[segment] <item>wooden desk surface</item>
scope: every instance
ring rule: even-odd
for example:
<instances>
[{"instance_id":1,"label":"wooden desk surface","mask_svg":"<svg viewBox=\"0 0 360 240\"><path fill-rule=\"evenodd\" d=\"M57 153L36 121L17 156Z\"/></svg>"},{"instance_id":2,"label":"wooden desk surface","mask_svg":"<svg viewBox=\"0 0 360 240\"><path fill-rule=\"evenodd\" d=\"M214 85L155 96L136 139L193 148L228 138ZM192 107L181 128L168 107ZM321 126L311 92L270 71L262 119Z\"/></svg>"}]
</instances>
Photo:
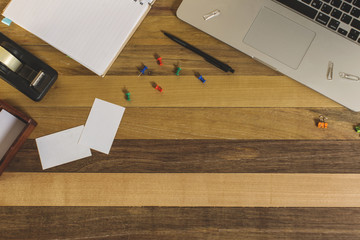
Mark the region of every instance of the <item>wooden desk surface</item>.
<instances>
[{"instance_id":1,"label":"wooden desk surface","mask_svg":"<svg viewBox=\"0 0 360 240\"><path fill-rule=\"evenodd\" d=\"M110 70L105 78L98 77L74 61L14 24L10 27L0 24L0 31L49 64L59 72L59 79L41 103L34 103L4 82L0 80L0 98L32 116L39 124L29 139L0 179L0 239L241 239L356 239L360 233L360 158L359 135L354 130L354 126L360 123L360 116L290 79L256 62L247 56L182 22L174 16L181 0L158 0L153 8ZM126 107L126 112L109 156L95 152L91 157L42 172L35 142L35 138L84 124L95 97ZM164 37L160 30L165 30L179 36L209 53L225 61L236 70L236 74L226 74ZM316 129L315 121L321 114L328 117L329 129ZM137 69L144 62L154 73L150 76L137 77ZM162 95L151 87L151 82L156 82L165 89ZM194 72L200 72L207 80L205 85L194 77ZM153 55L158 54L163 58L164 66L158 66ZM173 72L176 64L181 64L181 76L175 76ZM131 92L132 102L125 101L124 88ZM0 0L2 10L10 0Z\"/></svg>"}]
</instances>

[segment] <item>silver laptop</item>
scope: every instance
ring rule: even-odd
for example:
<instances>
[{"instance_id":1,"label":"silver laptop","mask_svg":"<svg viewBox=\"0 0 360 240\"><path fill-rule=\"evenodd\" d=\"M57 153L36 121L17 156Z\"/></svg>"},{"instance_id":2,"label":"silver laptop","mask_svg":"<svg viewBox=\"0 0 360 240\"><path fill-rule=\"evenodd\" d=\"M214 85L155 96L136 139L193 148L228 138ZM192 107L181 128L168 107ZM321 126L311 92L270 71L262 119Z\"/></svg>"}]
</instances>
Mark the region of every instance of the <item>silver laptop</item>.
<instances>
[{"instance_id":1,"label":"silver laptop","mask_svg":"<svg viewBox=\"0 0 360 240\"><path fill-rule=\"evenodd\" d=\"M265 64L328 97L354 111L360 111L360 0L183 0L177 12L179 18Z\"/></svg>"}]
</instances>

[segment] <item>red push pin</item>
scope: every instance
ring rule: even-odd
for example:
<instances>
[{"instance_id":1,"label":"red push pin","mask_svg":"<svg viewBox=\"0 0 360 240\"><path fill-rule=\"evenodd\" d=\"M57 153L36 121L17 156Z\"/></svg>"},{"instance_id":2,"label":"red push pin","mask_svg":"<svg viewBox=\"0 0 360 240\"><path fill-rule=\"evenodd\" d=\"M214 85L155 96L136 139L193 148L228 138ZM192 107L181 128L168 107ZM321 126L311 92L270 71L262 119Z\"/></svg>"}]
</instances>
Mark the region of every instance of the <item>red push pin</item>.
<instances>
[{"instance_id":1,"label":"red push pin","mask_svg":"<svg viewBox=\"0 0 360 240\"><path fill-rule=\"evenodd\" d=\"M157 61L160 66L163 66L162 58L160 57L159 58L158 56Z\"/></svg>"},{"instance_id":2,"label":"red push pin","mask_svg":"<svg viewBox=\"0 0 360 240\"><path fill-rule=\"evenodd\" d=\"M160 92L163 92L163 89L158 85L156 85L155 88L157 90Z\"/></svg>"}]
</instances>

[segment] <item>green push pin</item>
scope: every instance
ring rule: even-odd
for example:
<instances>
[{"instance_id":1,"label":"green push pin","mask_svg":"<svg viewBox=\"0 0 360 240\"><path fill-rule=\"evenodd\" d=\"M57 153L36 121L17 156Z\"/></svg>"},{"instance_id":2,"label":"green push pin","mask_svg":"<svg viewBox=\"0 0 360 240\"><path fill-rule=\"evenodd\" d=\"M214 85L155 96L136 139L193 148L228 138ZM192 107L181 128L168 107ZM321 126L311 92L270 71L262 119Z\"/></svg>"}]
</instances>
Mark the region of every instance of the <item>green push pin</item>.
<instances>
[{"instance_id":1,"label":"green push pin","mask_svg":"<svg viewBox=\"0 0 360 240\"><path fill-rule=\"evenodd\" d=\"M131 101L130 94L130 92L126 92L128 93L125 93L125 96L127 101Z\"/></svg>"},{"instance_id":2,"label":"green push pin","mask_svg":"<svg viewBox=\"0 0 360 240\"><path fill-rule=\"evenodd\" d=\"M177 70L175 74L178 76L180 75L180 71L183 70L179 67L177 67Z\"/></svg>"},{"instance_id":3,"label":"green push pin","mask_svg":"<svg viewBox=\"0 0 360 240\"><path fill-rule=\"evenodd\" d=\"M360 125L359 125L355 127L356 132L359 133L360 133Z\"/></svg>"}]
</instances>

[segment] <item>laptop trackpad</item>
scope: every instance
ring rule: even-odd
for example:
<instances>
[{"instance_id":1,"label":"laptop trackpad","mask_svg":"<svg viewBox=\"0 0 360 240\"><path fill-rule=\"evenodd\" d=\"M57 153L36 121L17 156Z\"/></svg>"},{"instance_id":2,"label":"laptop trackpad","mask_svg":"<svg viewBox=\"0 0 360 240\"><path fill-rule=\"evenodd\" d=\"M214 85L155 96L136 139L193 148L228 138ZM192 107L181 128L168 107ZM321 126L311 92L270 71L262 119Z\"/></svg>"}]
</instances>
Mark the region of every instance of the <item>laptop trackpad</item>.
<instances>
[{"instance_id":1,"label":"laptop trackpad","mask_svg":"<svg viewBox=\"0 0 360 240\"><path fill-rule=\"evenodd\" d=\"M252 47L265 54L294 69L298 68L302 60L315 36L315 32L308 29L277 13L269 9L264 7L257 16L250 29L244 39L244 42Z\"/></svg>"}]
</instances>

